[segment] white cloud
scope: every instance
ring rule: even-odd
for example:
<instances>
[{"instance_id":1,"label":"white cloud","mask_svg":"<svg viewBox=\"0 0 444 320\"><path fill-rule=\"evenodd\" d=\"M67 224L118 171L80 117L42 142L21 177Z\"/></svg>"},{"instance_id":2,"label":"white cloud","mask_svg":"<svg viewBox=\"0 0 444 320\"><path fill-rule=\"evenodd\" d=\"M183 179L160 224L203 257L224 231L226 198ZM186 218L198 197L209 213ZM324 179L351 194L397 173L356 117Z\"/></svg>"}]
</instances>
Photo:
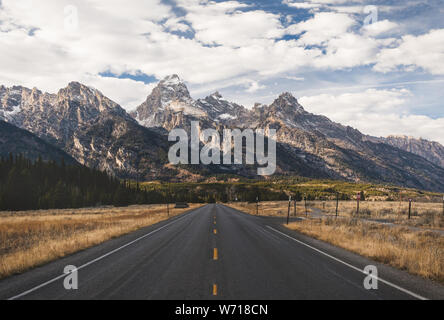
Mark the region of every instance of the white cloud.
<instances>
[{"instance_id":1,"label":"white cloud","mask_svg":"<svg viewBox=\"0 0 444 320\"><path fill-rule=\"evenodd\" d=\"M247 86L248 87L246 91L246 92L251 93L253 93L266 88L266 86L265 85L261 85L259 82L255 81L251 81Z\"/></svg>"},{"instance_id":2,"label":"white cloud","mask_svg":"<svg viewBox=\"0 0 444 320\"><path fill-rule=\"evenodd\" d=\"M263 44L265 40L274 39L283 35L284 30L279 19L280 15L273 14L258 10L245 12L234 10L247 6L236 2L222 3L211 2L203 6L194 6L188 9L189 13L185 17L187 21L191 23L194 30L196 31L195 38L205 44L211 45L215 44L238 47L256 44Z\"/></svg>"},{"instance_id":3,"label":"white cloud","mask_svg":"<svg viewBox=\"0 0 444 320\"><path fill-rule=\"evenodd\" d=\"M385 34L390 35L400 26L396 23L388 20L380 20L380 21L364 26L363 29L364 34L370 36L376 36Z\"/></svg>"},{"instance_id":4,"label":"white cloud","mask_svg":"<svg viewBox=\"0 0 444 320\"><path fill-rule=\"evenodd\" d=\"M376 71L387 72L395 70L399 68L409 71L412 71L416 68L422 68L426 71L432 74L440 75L444 75L444 29L439 29L437 30L432 30L426 34L417 36L407 35L402 37L399 45L395 48L384 48L378 55L378 61L374 68Z\"/></svg>"},{"instance_id":5,"label":"white cloud","mask_svg":"<svg viewBox=\"0 0 444 320\"><path fill-rule=\"evenodd\" d=\"M329 41L326 54L314 60L314 65L319 68L339 69L344 68L351 68L357 66L367 65L373 62L378 51L378 43L375 39L366 37L351 33L345 33Z\"/></svg>"},{"instance_id":6,"label":"white cloud","mask_svg":"<svg viewBox=\"0 0 444 320\"><path fill-rule=\"evenodd\" d=\"M298 0L283 0L282 3L291 7L302 9L313 9L315 10L321 8L326 9L330 9L334 11L340 12L353 13L362 12L363 8L363 4L357 5L355 3L362 3L366 0L356 0L352 1L348 0L308 0L304 1ZM354 5L345 5L349 3Z\"/></svg>"},{"instance_id":7,"label":"white cloud","mask_svg":"<svg viewBox=\"0 0 444 320\"><path fill-rule=\"evenodd\" d=\"M178 18L170 18L164 23L164 27L169 31L173 31L186 32L191 30L191 29L182 19Z\"/></svg>"},{"instance_id":8,"label":"white cloud","mask_svg":"<svg viewBox=\"0 0 444 320\"><path fill-rule=\"evenodd\" d=\"M306 21L291 26L287 29L287 33L297 35L302 34L301 38L297 41L304 45L313 45L324 44L330 40L340 36L348 32L348 31L356 22L347 14L328 12L323 12L314 14L314 17Z\"/></svg>"},{"instance_id":9,"label":"white cloud","mask_svg":"<svg viewBox=\"0 0 444 320\"><path fill-rule=\"evenodd\" d=\"M353 6L332 6L328 7L330 10L341 13L356 14L362 14L363 12L364 6L360 5L357 5Z\"/></svg>"},{"instance_id":10,"label":"white cloud","mask_svg":"<svg viewBox=\"0 0 444 320\"><path fill-rule=\"evenodd\" d=\"M282 3L287 5L290 6L297 6L301 3L304 3L308 5L320 5L318 6L325 5L333 5L342 4L350 2L354 2L354 3L358 2L362 2L365 0L356 0L352 1L348 0L307 0L303 1L299 0L283 0Z\"/></svg>"},{"instance_id":11,"label":"white cloud","mask_svg":"<svg viewBox=\"0 0 444 320\"><path fill-rule=\"evenodd\" d=\"M374 62L379 48L383 40L378 41L372 37L352 32L352 28L356 26L357 22L349 15L344 13L328 12L321 12L315 14L311 19L288 27L287 33L301 36L296 42L302 46L319 46L324 49L324 54L313 54L313 58L310 62L312 67L326 69L327 68L332 70L367 65Z\"/></svg>"},{"instance_id":12,"label":"white cloud","mask_svg":"<svg viewBox=\"0 0 444 320\"><path fill-rule=\"evenodd\" d=\"M334 121L357 128L363 132L375 136L387 136L392 134L403 135L405 134L419 138L420 137L437 141L444 144L444 118L435 119L421 115L412 115L406 106L411 95L411 92L405 89L383 90L369 89L362 92L336 94L323 94L315 96L308 96L300 98L299 101L308 111L318 114L323 114L330 118Z\"/></svg>"},{"instance_id":13,"label":"white cloud","mask_svg":"<svg viewBox=\"0 0 444 320\"><path fill-rule=\"evenodd\" d=\"M155 85L151 84L147 85L142 82L129 79L122 79L102 77L90 75L86 75L79 79L80 82L96 88L113 101L118 101L126 110L131 111L141 104L151 92Z\"/></svg>"},{"instance_id":14,"label":"white cloud","mask_svg":"<svg viewBox=\"0 0 444 320\"><path fill-rule=\"evenodd\" d=\"M293 2L290 0L284 0L282 3L287 5L291 7L303 9L313 9L318 8L322 6L323 5L318 3L302 2Z\"/></svg>"},{"instance_id":15,"label":"white cloud","mask_svg":"<svg viewBox=\"0 0 444 320\"><path fill-rule=\"evenodd\" d=\"M296 81L304 81L305 79L304 77L290 76L284 76L285 79Z\"/></svg>"}]
</instances>

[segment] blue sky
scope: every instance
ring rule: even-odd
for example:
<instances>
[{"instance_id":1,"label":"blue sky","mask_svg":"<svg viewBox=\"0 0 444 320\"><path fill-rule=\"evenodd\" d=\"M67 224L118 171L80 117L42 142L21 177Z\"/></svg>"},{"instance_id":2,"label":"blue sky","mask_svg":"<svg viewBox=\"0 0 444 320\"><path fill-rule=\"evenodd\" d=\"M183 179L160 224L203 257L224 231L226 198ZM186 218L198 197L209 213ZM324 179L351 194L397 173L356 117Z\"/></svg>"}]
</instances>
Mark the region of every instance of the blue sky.
<instances>
[{"instance_id":1,"label":"blue sky","mask_svg":"<svg viewBox=\"0 0 444 320\"><path fill-rule=\"evenodd\" d=\"M363 132L374 135L404 134L444 142L444 18L444 2L436 0L427 1L301 0L266 1L262 0L215 1L199 0L134 0L130 3L120 0L0 0L0 83L6 85L20 84L54 93L73 79L95 87L130 111L143 101L158 81L168 74L178 74L187 84L194 98L203 97L217 90L228 100L236 101L250 108L255 102L270 103L283 91L292 92L308 111L325 115L338 122L356 127Z\"/></svg>"}]
</instances>

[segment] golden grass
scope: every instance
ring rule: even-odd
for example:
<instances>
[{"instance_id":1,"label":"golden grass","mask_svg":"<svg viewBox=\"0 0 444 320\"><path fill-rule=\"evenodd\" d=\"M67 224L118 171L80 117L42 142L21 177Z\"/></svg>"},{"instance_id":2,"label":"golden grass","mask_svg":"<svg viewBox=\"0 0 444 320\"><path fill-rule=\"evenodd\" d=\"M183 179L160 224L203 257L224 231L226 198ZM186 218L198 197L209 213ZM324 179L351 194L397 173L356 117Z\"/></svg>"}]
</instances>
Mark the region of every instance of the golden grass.
<instances>
[{"instance_id":1,"label":"golden grass","mask_svg":"<svg viewBox=\"0 0 444 320\"><path fill-rule=\"evenodd\" d=\"M423 228L444 230L444 215L441 203L412 203L411 220L408 219L408 210L409 206L408 202L367 201L360 201L360 214L356 217L356 201L339 201L338 208L338 215L342 217L355 217L364 218L368 220L384 220L382 221L402 225ZM259 215L268 216L287 216L288 212L288 201L272 201L268 202L259 202ZM311 208L315 208L320 210L322 214L329 215L336 215L336 201L307 201L308 213L312 212ZM256 203L236 202L228 205L239 210L256 215ZM297 216L303 216L306 214L304 200L297 203ZM294 217L294 204L292 201L290 215Z\"/></svg>"},{"instance_id":2,"label":"golden grass","mask_svg":"<svg viewBox=\"0 0 444 320\"><path fill-rule=\"evenodd\" d=\"M20 212L0 212L0 278L8 276L51 261L98 244L108 240L167 219L166 205L141 205L124 208L105 207L101 208L32 211ZM202 205L194 204L188 209L173 209L170 204L170 217L179 215L191 209L194 209Z\"/></svg>"},{"instance_id":3,"label":"golden grass","mask_svg":"<svg viewBox=\"0 0 444 320\"><path fill-rule=\"evenodd\" d=\"M258 211L256 203L239 202L235 202L227 204L229 206L241 211L254 215L258 214L260 216L266 216L283 217L288 215L288 201L270 201L266 202L259 202ZM297 215L305 215L305 207L303 203L299 202L297 204ZM293 218L294 214L294 204L292 201L291 205L290 214ZM307 212L310 213L311 209L307 207Z\"/></svg>"},{"instance_id":4,"label":"golden grass","mask_svg":"<svg viewBox=\"0 0 444 320\"><path fill-rule=\"evenodd\" d=\"M412 202L411 219L408 219L408 215L409 205L408 201L398 201L394 202L380 201L360 201L360 213L359 217L369 219L383 220L389 222L402 225L438 229L444 229L444 220L443 207L442 203L428 203ZM356 216L357 206L357 201L340 201L338 207L338 215L347 217ZM336 209L336 201L312 201L309 206L322 210L323 213L330 215L335 215Z\"/></svg>"},{"instance_id":5,"label":"golden grass","mask_svg":"<svg viewBox=\"0 0 444 320\"><path fill-rule=\"evenodd\" d=\"M351 218L338 219L332 218L324 219L309 219L292 223L287 227L307 235L370 258L376 261L390 265L397 268L405 270L411 273L444 283L444 237L434 232L416 231L403 227L390 227L374 223L367 223Z\"/></svg>"}]
</instances>

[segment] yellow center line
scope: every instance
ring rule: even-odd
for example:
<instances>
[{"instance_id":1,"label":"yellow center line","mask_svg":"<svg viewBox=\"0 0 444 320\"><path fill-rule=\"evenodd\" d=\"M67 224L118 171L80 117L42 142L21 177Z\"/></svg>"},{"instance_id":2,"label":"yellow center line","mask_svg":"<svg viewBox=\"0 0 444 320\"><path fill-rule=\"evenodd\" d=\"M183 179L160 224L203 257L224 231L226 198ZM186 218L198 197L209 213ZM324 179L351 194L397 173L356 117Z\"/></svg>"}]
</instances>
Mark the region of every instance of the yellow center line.
<instances>
[{"instance_id":1,"label":"yellow center line","mask_svg":"<svg viewBox=\"0 0 444 320\"><path fill-rule=\"evenodd\" d=\"M214 248L213 260L218 260L218 249L216 248Z\"/></svg>"},{"instance_id":2,"label":"yellow center line","mask_svg":"<svg viewBox=\"0 0 444 320\"><path fill-rule=\"evenodd\" d=\"M217 296L218 292L218 289L217 284L214 284L213 287L213 296Z\"/></svg>"}]
</instances>

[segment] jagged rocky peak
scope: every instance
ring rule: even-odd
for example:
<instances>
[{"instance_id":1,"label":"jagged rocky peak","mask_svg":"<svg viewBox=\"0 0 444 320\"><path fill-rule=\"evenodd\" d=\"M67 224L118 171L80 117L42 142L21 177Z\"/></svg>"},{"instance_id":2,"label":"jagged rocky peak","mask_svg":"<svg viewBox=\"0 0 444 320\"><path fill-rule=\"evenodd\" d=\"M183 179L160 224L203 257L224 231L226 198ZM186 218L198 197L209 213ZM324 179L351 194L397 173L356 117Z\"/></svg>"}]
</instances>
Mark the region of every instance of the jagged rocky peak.
<instances>
[{"instance_id":1,"label":"jagged rocky peak","mask_svg":"<svg viewBox=\"0 0 444 320\"><path fill-rule=\"evenodd\" d=\"M151 95L156 97L160 93L160 107L164 108L169 104L174 101L179 101L187 103L191 103L193 102L188 89L186 85L182 79L177 75L170 75L161 80L158 85L153 91Z\"/></svg>"},{"instance_id":2,"label":"jagged rocky peak","mask_svg":"<svg viewBox=\"0 0 444 320\"><path fill-rule=\"evenodd\" d=\"M1 86L0 89L0 108L1 108L7 111L12 111L12 108L16 106L20 105L22 97L22 88L18 86L15 86L11 88L6 88L5 86Z\"/></svg>"},{"instance_id":3,"label":"jagged rocky peak","mask_svg":"<svg viewBox=\"0 0 444 320\"><path fill-rule=\"evenodd\" d=\"M65 95L71 97L81 96L88 97L99 96L104 97L104 96L99 90L76 81L74 81L69 83L66 87L59 90L58 94L61 95Z\"/></svg>"},{"instance_id":4,"label":"jagged rocky peak","mask_svg":"<svg viewBox=\"0 0 444 320\"><path fill-rule=\"evenodd\" d=\"M223 98L221 94L220 95L219 91L215 91L217 92L212 93L209 97L213 98L217 100L219 100Z\"/></svg>"},{"instance_id":5,"label":"jagged rocky peak","mask_svg":"<svg viewBox=\"0 0 444 320\"><path fill-rule=\"evenodd\" d=\"M26 109L28 105L37 105L41 99L41 92L36 89L31 90L27 88L20 86L14 86L9 88L2 86L0 88L0 119L8 122L15 123L18 121L16 119L25 107Z\"/></svg>"},{"instance_id":6,"label":"jagged rocky peak","mask_svg":"<svg viewBox=\"0 0 444 320\"><path fill-rule=\"evenodd\" d=\"M78 82L70 82L66 88L60 89L57 95L58 104L62 106L68 106L75 107L85 109L94 110L98 112L101 112L113 110L120 110L120 106L116 103L106 97L98 90L80 83Z\"/></svg>"},{"instance_id":7,"label":"jagged rocky peak","mask_svg":"<svg viewBox=\"0 0 444 320\"><path fill-rule=\"evenodd\" d=\"M275 100L271 106L277 109L284 111L301 112L305 111L303 107L299 104L298 100L290 93L288 92L284 92L286 93L283 93Z\"/></svg>"},{"instance_id":8,"label":"jagged rocky peak","mask_svg":"<svg viewBox=\"0 0 444 320\"><path fill-rule=\"evenodd\" d=\"M386 138L389 139L403 141L428 141L422 138L416 138L412 136L402 135L390 135Z\"/></svg>"},{"instance_id":9,"label":"jagged rocky peak","mask_svg":"<svg viewBox=\"0 0 444 320\"><path fill-rule=\"evenodd\" d=\"M217 91L203 99L199 99L197 102L198 105L207 112L210 118L216 121L233 120L238 119L242 114L246 113L246 109L242 106L235 103L230 102L224 99L220 93Z\"/></svg>"},{"instance_id":10,"label":"jagged rocky peak","mask_svg":"<svg viewBox=\"0 0 444 320\"><path fill-rule=\"evenodd\" d=\"M169 86L173 87L178 86L184 86L186 87L183 80L176 74L172 74L174 75L169 75L160 81L159 85L165 86Z\"/></svg>"},{"instance_id":11,"label":"jagged rocky peak","mask_svg":"<svg viewBox=\"0 0 444 320\"><path fill-rule=\"evenodd\" d=\"M186 85L178 75L170 75L161 80L144 102L131 114L140 124L146 127L160 127L169 128L174 127L183 122L183 116L189 116L195 118L203 118L208 116L206 112L192 98Z\"/></svg>"},{"instance_id":12,"label":"jagged rocky peak","mask_svg":"<svg viewBox=\"0 0 444 320\"><path fill-rule=\"evenodd\" d=\"M170 75L161 80L151 93L147 98L144 104L143 104L138 108L139 116L144 117L144 112L151 111L163 110L168 107L171 103L176 102L174 103L180 102L186 104L191 104L194 102L190 95L189 91L186 85L179 76L175 75Z\"/></svg>"},{"instance_id":13,"label":"jagged rocky peak","mask_svg":"<svg viewBox=\"0 0 444 320\"><path fill-rule=\"evenodd\" d=\"M93 94L94 89L92 89L92 88L82 84L82 83L75 81L71 81L66 87L59 90L60 95L61 94L65 93L73 96L77 95L86 94Z\"/></svg>"},{"instance_id":14,"label":"jagged rocky peak","mask_svg":"<svg viewBox=\"0 0 444 320\"><path fill-rule=\"evenodd\" d=\"M290 93L286 92L281 94L272 104L268 106L256 103L252 111L252 112L256 114L263 120L267 118L278 119L282 120L288 125L292 127L301 127L304 120L302 117L309 115L304 109L298 102L296 98Z\"/></svg>"},{"instance_id":15,"label":"jagged rocky peak","mask_svg":"<svg viewBox=\"0 0 444 320\"><path fill-rule=\"evenodd\" d=\"M202 99L197 100L200 101L205 101L211 104L212 103L219 104L227 101L223 99L223 96L219 93L221 92L216 91L208 96L202 100Z\"/></svg>"}]
</instances>

